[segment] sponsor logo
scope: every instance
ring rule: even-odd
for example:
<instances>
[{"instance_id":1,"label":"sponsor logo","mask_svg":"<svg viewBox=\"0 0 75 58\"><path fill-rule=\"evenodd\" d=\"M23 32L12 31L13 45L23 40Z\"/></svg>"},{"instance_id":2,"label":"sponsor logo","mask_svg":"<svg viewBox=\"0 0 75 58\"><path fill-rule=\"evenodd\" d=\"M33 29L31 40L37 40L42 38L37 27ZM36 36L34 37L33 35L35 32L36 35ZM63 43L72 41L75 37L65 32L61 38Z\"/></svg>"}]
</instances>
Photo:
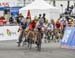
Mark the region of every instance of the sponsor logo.
<instances>
[{"instance_id":1,"label":"sponsor logo","mask_svg":"<svg viewBox=\"0 0 75 58\"><path fill-rule=\"evenodd\" d=\"M8 36L16 35L16 32L10 31L8 28L6 31Z\"/></svg>"},{"instance_id":2,"label":"sponsor logo","mask_svg":"<svg viewBox=\"0 0 75 58\"><path fill-rule=\"evenodd\" d=\"M11 36L11 33L9 29L5 30L7 31L7 35L10 36Z\"/></svg>"}]
</instances>

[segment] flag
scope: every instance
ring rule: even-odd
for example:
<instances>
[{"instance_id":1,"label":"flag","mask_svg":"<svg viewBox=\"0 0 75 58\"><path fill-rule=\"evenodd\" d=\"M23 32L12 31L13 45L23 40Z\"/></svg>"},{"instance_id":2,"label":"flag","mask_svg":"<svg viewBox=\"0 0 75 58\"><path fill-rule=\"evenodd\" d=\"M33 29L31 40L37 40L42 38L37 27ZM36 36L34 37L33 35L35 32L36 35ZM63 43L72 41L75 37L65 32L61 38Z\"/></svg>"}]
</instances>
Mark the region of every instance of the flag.
<instances>
[{"instance_id":1,"label":"flag","mask_svg":"<svg viewBox=\"0 0 75 58\"><path fill-rule=\"evenodd\" d=\"M27 18L28 16L31 20L31 14L29 9L27 12Z\"/></svg>"}]
</instances>

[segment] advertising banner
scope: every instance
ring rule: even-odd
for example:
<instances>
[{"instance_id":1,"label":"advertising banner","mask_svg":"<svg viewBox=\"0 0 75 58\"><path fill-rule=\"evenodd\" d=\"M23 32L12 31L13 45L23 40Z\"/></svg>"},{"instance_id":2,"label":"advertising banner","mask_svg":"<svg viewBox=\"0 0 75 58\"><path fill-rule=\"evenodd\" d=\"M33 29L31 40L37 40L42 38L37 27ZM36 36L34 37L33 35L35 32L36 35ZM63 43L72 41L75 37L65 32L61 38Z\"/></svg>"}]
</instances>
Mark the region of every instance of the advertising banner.
<instances>
[{"instance_id":1,"label":"advertising banner","mask_svg":"<svg viewBox=\"0 0 75 58\"><path fill-rule=\"evenodd\" d=\"M63 48L72 48L75 47L75 27L67 27L65 30L65 32L62 40L61 45ZM75 49L75 48L74 48L74 49Z\"/></svg>"},{"instance_id":2,"label":"advertising banner","mask_svg":"<svg viewBox=\"0 0 75 58\"><path fill-rule=\"evenodd\" d=\"M19 30L19 26L2 26L4 27L0 27L0 40L13 40L18 39L19 35L18 28Z\"/></svg>"}]
</instances>

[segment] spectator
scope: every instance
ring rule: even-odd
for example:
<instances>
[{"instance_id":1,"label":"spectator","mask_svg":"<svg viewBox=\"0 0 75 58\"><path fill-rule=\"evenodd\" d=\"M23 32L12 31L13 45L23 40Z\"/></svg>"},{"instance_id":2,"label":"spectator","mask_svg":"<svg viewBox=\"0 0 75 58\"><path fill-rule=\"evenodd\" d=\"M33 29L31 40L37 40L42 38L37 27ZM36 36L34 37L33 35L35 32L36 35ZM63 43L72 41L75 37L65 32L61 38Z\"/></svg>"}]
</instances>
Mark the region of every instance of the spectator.
<instances>
[{"instance_id":1,"label":"spectator","mask_svg":"<svg viewBox=\"0 0 75 58\"><path fill-rule=\"evenodd\" d=\"M12 13L9 18L9 22L10 24L14 23L14 19Z\"/></svg>"},{"instance_id":2,"label":"spectator","mask_svg":"<svg viewBox=\"0 0 75 58\"><path fill-rule=\"evenodd\" d=\"M20 24L19 16L17 14L16 19L17 24Z\"/></svg>"},{"instance_id":3,"label":"spectator","mask_svg":"<svg viewBox=\"0 0 75 58\"><path fill-rule=\"evenodd\" d=\"M56 28L58 29L62 29L62 25L60 20L59 18L56 22Z\"/></svg>"},{"instance_id":4,"label":"spectator","mask_svg":"<svg viewBox=\"0 0 75 58\"><path fill-rule=\"evenodd\" d=\"M46 14L44 13L42 18L44 19L44 24L46 21L46 16L45 18Z\"/></svg>"},{"instance_id":5,"label":"spectator","mask_svg":"<svg viewBox=\"0 0 75 58\"><path fill-rule=\"evenodd\" d=\"M69 19L68 24L69 28L70 27L74 26L74 22L73 19Z\"/></svg>"},{"instance_id":6,"label":"spectator","mask_svg":"<svg viewBox=\"0 0 75 58\"><path fill-rule=\"evenodd\" d=\"M42 18L41 17L41 14L40 13L38 19Z\"/></svg>"},{"instance_id":7,"label":"spectator","mask_svg":"<svg viewBox=\"0 0 75 58\"><path fill-rule=\"evenodd\" d=\"M0 19L0 25L2 26L6 24L7 22L3 16L1 16Z\"/></svg>"}]
</instances>

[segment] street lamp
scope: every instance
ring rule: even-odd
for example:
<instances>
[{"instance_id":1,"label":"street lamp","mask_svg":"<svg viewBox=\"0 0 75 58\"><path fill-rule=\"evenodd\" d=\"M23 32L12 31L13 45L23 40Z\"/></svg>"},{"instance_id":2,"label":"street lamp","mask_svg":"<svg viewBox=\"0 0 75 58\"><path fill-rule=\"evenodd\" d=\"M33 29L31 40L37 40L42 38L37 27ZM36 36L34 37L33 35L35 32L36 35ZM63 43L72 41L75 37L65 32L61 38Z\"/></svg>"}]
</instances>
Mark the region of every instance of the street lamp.
<instances>
[{"instance_id":1,"label":"street lamp","mask_svg":"<svg viewBox=\"0 0 75 58\"><path fill-rule=\"evenodd\" d=\"M56 4L55 0L53 0L53 6L56 6Z\"/></svg>"},{"instance_id":2,"label":"street lamp","mask_svg":"<svg viewBox=\"0 0 75 58\"><path fill-rule=\"evenodd\" d=\"M63 4L59 5L62 7L62 15L63 13Z\"/></svg>"},{"instance_id":3,"label":"street lamp","mask_svg":"<svg viewBox=\"0 0 75 58\"><path fill-rule=\"evenodd\" d=\"M67 9L69 10L70 5L70 1L68 1L67 4Z\"/></svg>"},{"instance_id":4,"label":"street lamp","mask_svg":"<svg viewBox=\"0 0 75 58\"><path fill-rule=\"evenodd\" d=\"M22 0L24 1L24 7L25 5L26 0Z\"/></svg>"}]
</instances>

